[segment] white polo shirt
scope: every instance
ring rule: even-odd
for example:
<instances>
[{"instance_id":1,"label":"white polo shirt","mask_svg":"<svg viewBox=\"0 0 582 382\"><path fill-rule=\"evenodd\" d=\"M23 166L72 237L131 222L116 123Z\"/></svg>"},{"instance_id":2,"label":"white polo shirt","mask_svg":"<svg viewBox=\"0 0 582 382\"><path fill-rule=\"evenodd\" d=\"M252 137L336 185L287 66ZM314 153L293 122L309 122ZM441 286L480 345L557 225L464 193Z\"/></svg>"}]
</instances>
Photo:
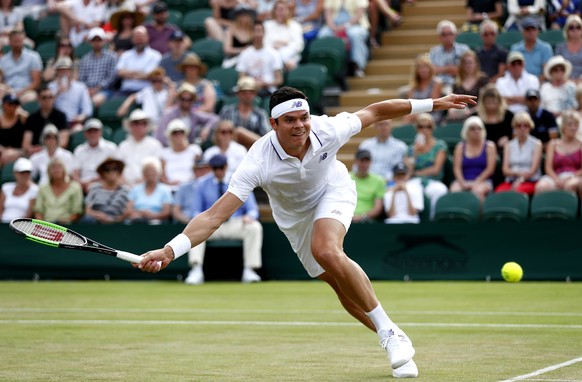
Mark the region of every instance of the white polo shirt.
<instances>
[{"instance_id":1,"label":"white polo shirt","mask_svg":"<svg viewBox=\"0 0 582 382\"><path fill-rule=\"evenodd\" d=\"M352 181L344 164L336 160L337 152L350 138L361 131L361 121L355 114L342 113L334 117L322 116L311 116L310 148L302 161L287 154L281 146L273 130L254 143L247 155L232 177L228 190L244 202L255 187L262 187L269 197L274 219L282 229L291 227L300 219L313 211L325 193L330 183L339 177Z\"/></svg>"}]
</instances>

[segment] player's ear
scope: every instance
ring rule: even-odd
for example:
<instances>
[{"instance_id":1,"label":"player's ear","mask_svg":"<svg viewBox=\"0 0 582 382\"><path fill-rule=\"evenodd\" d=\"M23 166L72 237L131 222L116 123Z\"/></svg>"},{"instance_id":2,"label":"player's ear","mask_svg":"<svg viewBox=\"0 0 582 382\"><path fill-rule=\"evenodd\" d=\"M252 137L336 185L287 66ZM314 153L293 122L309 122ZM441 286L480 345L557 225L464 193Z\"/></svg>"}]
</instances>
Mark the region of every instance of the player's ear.
<instances>
[{"instance_id":1,"label":"player's ear","mask_svg":"<svg viewBox=\"0 0 582 382\"><path fill-rule=\"evenodd\" d=\"M277 125L277 120L271 117L269 119L271 126L274 131L277 131L278 126Z\"/></svg>"}]
</instances>

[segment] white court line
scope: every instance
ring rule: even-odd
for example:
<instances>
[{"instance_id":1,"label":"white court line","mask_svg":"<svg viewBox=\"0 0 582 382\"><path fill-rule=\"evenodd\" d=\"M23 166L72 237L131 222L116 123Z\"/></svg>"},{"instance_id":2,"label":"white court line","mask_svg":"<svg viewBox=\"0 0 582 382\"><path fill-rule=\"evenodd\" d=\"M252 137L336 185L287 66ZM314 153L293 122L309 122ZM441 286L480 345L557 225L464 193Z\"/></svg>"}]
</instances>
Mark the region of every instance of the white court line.
<instances>
[{"instance_id":1,"label":"white court line","mask_svg":"<svg viewBox=\"0 0 582 382\"><path fill-rule=\"evenodd\" d=\"M578 362L582 362L582 357L577 358L558 364L554 365L535 371L531 373L511 378L500 382L511 382L523 380L543 374L552 371L574 364Z\"/></svg>"},{"instance_id":2,"label":"white court line","mask_svg":"<svg viewBox=\"0 0 582 382\"><path fill-rule=\"evenodd\" d=\"M247 313L280 314L282 310L266 309L234 309L226 308L222 309L174 308L147 308L143 309L139 308L131 309L133 308L42 308L28 307L4 308L0 307L0 313L7 312L32 312L36 313L41 312L55 313L64 312L114 312L118 313L125 312L136 313L134 312L151 313L218 313L222 312L237 313ZM568 312L561 313L553 312L501 312L459 311L404 311L390 310L389 315L401 314L412 315L427 315L431 316L435 315L480 316L527 316L550 317L582 317L582 313ZM338 309L322 310L285 310L286 313L291 314L338 313L345 314L345 310Z\"/></svg>"},{"instance_id":3,"label":"white court line","mask_svg":"<svg viewBox=\"0 0 582 382\"><path fill-rule=\"evenodd\" d=\"M190 320L123 320L105 319L101 320L59 319L33 319L29 320L15 319L0 320L0 324L44 325L114 325L118 324L133 325L216 325L220 326L229 325L262 326L359 326L362 324L355 322L321 322L299 321L252 321ZM399 323L399 326L408 327L446 327L469 328L524 329L582 329L582 325L535 324L490 324L468 323Z\"/></svg>"}]
</instances>

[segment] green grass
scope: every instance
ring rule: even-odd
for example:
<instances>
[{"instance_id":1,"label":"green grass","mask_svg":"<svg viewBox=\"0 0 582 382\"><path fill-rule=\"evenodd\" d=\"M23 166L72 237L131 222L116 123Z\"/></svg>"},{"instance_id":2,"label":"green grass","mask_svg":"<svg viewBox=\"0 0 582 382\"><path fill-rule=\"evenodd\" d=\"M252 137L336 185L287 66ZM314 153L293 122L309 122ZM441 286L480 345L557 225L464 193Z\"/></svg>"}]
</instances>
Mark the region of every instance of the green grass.
<instances>
[{"instance_id":1,"label":"green grass","mask_svg":"<svg viewBox=\"0 0 582 382\"><path fill-rule=\"evenodd\" d=\"M387 359L374 334L358 324L340 308L330 288L320 282L268 282L250 285L235 283L210 283L197 287L189 287L177 282L104 282L0 282L0 381L385 381L391 378ZM419 381L501 381L582 357L582 284L572 283L390 282L374 282L377 294L391 317L412 338L417 352L415 358L420 370ZM582 361L524 380L565 381L582 381Z\"/></svg>"}]
</instances>

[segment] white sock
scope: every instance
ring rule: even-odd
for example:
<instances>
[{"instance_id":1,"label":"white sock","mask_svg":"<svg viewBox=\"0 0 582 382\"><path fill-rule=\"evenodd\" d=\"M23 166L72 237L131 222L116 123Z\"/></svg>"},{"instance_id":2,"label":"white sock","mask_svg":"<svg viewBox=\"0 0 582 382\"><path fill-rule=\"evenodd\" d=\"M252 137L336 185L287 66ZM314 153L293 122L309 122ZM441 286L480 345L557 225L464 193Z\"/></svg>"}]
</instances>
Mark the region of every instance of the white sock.
<instances>
[{"instance_id":1,"label":"white sock","mask_svg":"<svg viewBox=\"0 0 582 382\"><path fill-rule=\"evenodd\" d=\"M372 310L372 311L365 313L372 321L378 333L381 330L387 330L396 326L390 319L382 307L380 302L377 307Z\"/></svg>"}]
</instances>

